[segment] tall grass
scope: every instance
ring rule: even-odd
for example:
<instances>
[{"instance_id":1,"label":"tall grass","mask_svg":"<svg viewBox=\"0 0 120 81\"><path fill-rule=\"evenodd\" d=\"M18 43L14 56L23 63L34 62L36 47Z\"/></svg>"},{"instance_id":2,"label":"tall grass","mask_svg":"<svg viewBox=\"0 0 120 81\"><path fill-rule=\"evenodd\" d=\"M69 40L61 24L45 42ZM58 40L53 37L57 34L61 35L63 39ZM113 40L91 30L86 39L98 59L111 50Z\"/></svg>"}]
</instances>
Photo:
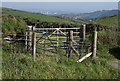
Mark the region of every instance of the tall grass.
<instances>
[{"instance_id":1,"label":"tall grass","mask_svg":"<svg viewBox=\"0 0 120 81\"><path fill-rule=\"evenodd\" d=\"M93 23L96 23L102 25L100 26L105 26L103 31L100 31L98 34L98 41L104 44L109 44L115 46L119 46L120 44L119 45L120 39L120 28L118 24L119 20L118 22L118 17L120 16L114 16L110 17L107 17L103 18L93 21Z\"/></svg>"},{"instance_id":2,"label":"tall grass","mask_svg":"<svg viewBox=\"0 0 120 81\"><path fill-rule=\"evenodd\" d=\"M2 14L2 28L3 36L5 36L9 34L11 34L24 33L25 31L25 29L26 25L24 21L21 17L17 17L12 15L4 14Z\"/></svg>"},{"instance_id":3,"label":"tall grass","mask_svg":"<svg viewBox=\"0 0 120 81\"><path fill-rule=\"evenodd\" d=\"M51 57L51 56L40 55L38 54L35 63L33 60L31 56L31 54L14 54L3 51L3 63L2 78L5 79L118 79L120 76L118 75L118 71L110 66L108 63L111 60L107 58L109 57L110 58L114 58L108 54L107 53L105 49L104 52L99 52L98 55L99 58L95 60L90 58L81 63L77 63L77 62L71 59L67 59L66 57L60 55L56 55ZM102 55L107 55L107 57L102 57Z\"/></svg>"}]
</instances>

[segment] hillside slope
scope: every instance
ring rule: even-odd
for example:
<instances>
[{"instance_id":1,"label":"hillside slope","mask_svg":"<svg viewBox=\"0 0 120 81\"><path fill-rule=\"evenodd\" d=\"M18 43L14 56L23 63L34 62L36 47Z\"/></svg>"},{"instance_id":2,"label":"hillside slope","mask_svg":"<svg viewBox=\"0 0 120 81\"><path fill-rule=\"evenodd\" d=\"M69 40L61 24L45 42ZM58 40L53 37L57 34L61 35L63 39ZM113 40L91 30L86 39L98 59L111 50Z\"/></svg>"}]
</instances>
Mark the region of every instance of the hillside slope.
<instances>
[{"instance_id":1,"label":"hillside slope","mask_svg":"<svg viewBox=\"0 0 120 81\"><path fill-rule=\"evenodd\" d=\"M69 13L71 14L62 14L62 15L76 18L86 20L93 20L103 17L109 16L113 16L118 14L118 10L101 10L103 11L98 11L87 13L73 14Z\"/></svg>"},{"instance_id":2,"label":"hillside slope","mask_svg":"<svg viewBox=\"0 0 120 81\"><path fill-rule=\"evenodd\" d=\"M12 15L24 17L35 19L37 19L41 21L53 22L66 23L64 22L69 23L74 23L72 21L64 19L51 16L45 15L38 13L34 13L23 11L13 9L3 8L2 7L2 12L5 13Z\"/></svg>"},{"instance_id":3,"label":"hillside slope","mask_svg":"<svg viewBox=\"0 0 120 81\"><path fill-rule=\"evenodd\" d=\"M118 17L120 17L120 14L119 16L115 16L105 17L98 19L92 22L94 22L95 23L104 25L109 26L118 26Z\"/></svg>"},{"instance_id":4,"label":"hillside slope","mask_svg":"<svg viewBox=\"0 0 120 81\"><path fill-rule=\"evenodd\" d=\"M81 19L88 20L94 20L99 18L109 16L107 17L112 16L113 16L118 14L118 10L103 10L101 11L96 11L94 12L81 14L79 18Z\"/></svg>"},{"instance_id":5,"label":"hillside slope","mask_svg":"<svg viewBox=\"0 0 120 81\"><path fill-rule=\"evenodd\" d=\"M103 43L107 43L107 44L119 46L120 44L119 45L120 39L120 26L118 25L119 19L118 21L118 17L120 17L120 15L118 16L113 16L101 18L94 21L92 22L98 24L105 26L106 26L106 30L104 30L100 32L99 31L98 37L100 42L101 41Z\"/></svg>"},{"instance_id":6,"label":"hillside slope","mask_svg":"<svg viewBox=\"0 0 120 81\"><path fill-rule=\"evenodd\" d=\"M9 34L23 33L25 32L26 23L25 22L21 17L17 17L13 15L3 14L2 15L2 28L3 36Z\"/></svg>"},{"instance_id":7,"label":"hillside slope","mask_svg":"<svg viewBox=\"0 0 120 81\"><path fill-rule=\"evenodd\" d=\"M59 26L64 27L79 27L81 26L80 23L76 23L71 20L62 18L52 17L54 16L49 16L41 14L34 13L23 11L11 9L6 8L2 8L2 15L1 13L3 21L2 22L2 27L3 31L2 29L3 34L7 34L6 35L9 33L16 34L14 33L24 32L26 25L26 24L31 25L35 25L36 23L38 27L61 27ZM83 20L82 23L84 23Z\"/></svg>"}]
</instances>

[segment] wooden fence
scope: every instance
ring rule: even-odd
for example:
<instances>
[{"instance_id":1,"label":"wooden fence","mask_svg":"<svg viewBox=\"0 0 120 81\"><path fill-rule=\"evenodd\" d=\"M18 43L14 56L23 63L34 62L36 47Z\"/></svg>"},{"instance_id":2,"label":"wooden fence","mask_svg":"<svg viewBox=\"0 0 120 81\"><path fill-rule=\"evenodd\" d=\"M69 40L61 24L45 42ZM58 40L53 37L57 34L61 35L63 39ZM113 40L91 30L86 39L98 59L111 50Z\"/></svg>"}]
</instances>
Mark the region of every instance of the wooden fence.
<instances>
[{"instance_id":1,"label":"wooden fence","mask_svg":"<svg viewBox=\"0 0 120 81\"><path fill-rule=\"evenodd\" d=\"M47 54L45 52L47 51L52 53L64 55L68 57L68 58L72 56L74 53L78 58L79 60L76 62L81 62L88 57L92 55L94 59L96 56L96 50L97 46L96 48L97 42L97 30L95 26L94 28L92 37L93 41L92 39L92 44L87 43L85 42L86 38L86 25L83 25L82 30L82 32L80 32L81 28L80 27L76 28L40 28L33 26L27 26L26 35L26 49L28 50L32 50L32 55L35 62L36 57L36 53L41 53L37 51L39 48L39 51L44 51L43 54ZM85 55L81 57L80 57L82 54L83 53L79 51L82 51L84 47L87 47L88 53ZM62 53L58 52L58 49L62 49L66 52ZM61 48L61 45L65 45L63 46ZM81 37L80 35L82 35L82 39ZM79 39L77 40L74 39ZM78 38L75 38L76 37ZM90 49L92 50L89 50Z\"/></svg>"}]
</instances>

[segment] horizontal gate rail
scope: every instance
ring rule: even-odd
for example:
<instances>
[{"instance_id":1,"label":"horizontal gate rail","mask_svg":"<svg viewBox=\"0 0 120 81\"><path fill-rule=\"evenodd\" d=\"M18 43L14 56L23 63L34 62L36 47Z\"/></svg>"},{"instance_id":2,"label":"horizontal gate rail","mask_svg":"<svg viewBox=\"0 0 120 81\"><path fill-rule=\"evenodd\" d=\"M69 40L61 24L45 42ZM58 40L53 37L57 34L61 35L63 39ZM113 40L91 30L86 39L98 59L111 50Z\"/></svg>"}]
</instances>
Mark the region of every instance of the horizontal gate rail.
<instances>
[{"instance_id":1,"label":"horizontal gate rail","mask_svg":"<svg viewBox=\"0 0 120 81\"><path fill-rule=\"evenodd\" d=\"M64 49L64 51L67 47L62 48L64 47L59 47L51 45L47 45L46 43L46 46L48 46L56 48Z\"/></svg>"},{"instance_id":2,"label":"horizontal gate rail","mask_svg":"<svg viewBox=\"0 0 120 81\"><path fill-rule=\"evenodd\" d=\"M81 28L37 28L34 30L73 30L76 29L74 30L79 29Z\"/></svg>"},{"instance_id":3,"label":"horizontal gate rail","mask_svg":"<svg viewBox=\"0 0 120 81\"><path fill-rule=\"evenodd\" d=\"M51 38L68 38L66 37L48 37Z\"/></svg>"},{"instance_id":4,"label":"horizontal gate rail","mask_svg":"<svg viewBox=\"0 0 120 81\"><path fill-rule=\"evenodd\" d=\"M53 53L62 55L66 56L66 54L64 54L56 52L49 50L40 48L36 48L38 49L45 50L43 51L48 51Z\"/></svg>"},{"instance_id":5,"label":"horizontal gate rail","mask_svg":"<svg viewBox=\"0 0 120 81\"><path fill-rule=\"evenodd\" d=\"M36 33L40 33L53 35L63 36L67 36L65 35L63 35L55 33L50 33L44 32L36 31Z\"/></svg>"},{"instance_id":6,"label":"horizontal gate rail","mask_svg":"<svg viewBox=\"0 0 120 81\"><path fill-rule=\"evenodd\" d=\"M42 39L46 39L47 40L59 42L64 43L66 43L66 41L61 41L50 39L44 38L40 38ZM38 38L38 37L37 36L37 38Z\"/></svg>"},{"instance_id":7,"label":"horizontal gate rail","mask_svg":"<svg viewBox=\"0 0 120 81\"><path fill-rule=\"evenodd\" d=\"M37 44L44 44L44 42L37 42ZM56 44L57 43L52 42L52 44ZM47 43L45 44L49 44L51 43ZM64 45L68 45L66 43ZM63 44L60 44L58 45L62 45Z\"/></svg>"}]
</instances>

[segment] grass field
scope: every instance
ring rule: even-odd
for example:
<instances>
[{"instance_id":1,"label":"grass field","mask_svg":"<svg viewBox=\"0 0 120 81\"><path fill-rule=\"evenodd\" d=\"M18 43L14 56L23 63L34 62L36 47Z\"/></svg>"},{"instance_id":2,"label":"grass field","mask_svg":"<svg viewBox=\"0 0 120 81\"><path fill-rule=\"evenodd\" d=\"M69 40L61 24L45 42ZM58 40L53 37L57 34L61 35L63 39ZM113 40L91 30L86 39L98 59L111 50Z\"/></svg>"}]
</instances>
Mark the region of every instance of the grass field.
<instances>
[{"instance_id":1,"label":"grass field","mask_svg":"<svg viewBox=\"0 0 120 81\"><path fill-rule=\"evenodd\" d=\"M95 60L96 59L91 59L91 57L81 63L77 63L77 62L71 59L68 59L64 56L58 55L52 56L54 57L43 55L37 55L36 61L34 62L30 54L29 53L23 54L25 53L18 54L14 54L9 52L3 51L3 60L2 75L3 79L118 79L120 76L118 70L113 68L113 67L109 65L110 61L115 58L113 55L108 52L109 48L109 46L108 45L104 45L104 48L100 48L99 46L99 50L97 53L97 57L99 57Z\"/></svg>"},{"instance_id":2,"label":"grass field","mask_svg":"<svg viewBox=\"0 0 120 81\"><path fill-rule=\"evenodd\" d=\"M95 23L101 24L107 26L118 26L118 17L120 17L120 16L114 16L110 17L106 17L93 21Z\"/></svg>"}]
</instances>

